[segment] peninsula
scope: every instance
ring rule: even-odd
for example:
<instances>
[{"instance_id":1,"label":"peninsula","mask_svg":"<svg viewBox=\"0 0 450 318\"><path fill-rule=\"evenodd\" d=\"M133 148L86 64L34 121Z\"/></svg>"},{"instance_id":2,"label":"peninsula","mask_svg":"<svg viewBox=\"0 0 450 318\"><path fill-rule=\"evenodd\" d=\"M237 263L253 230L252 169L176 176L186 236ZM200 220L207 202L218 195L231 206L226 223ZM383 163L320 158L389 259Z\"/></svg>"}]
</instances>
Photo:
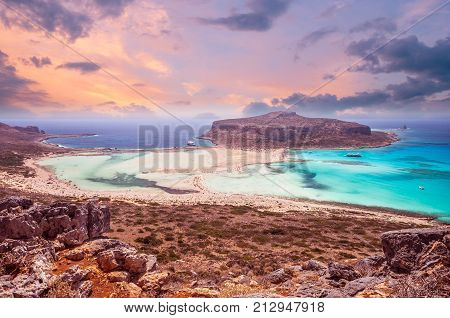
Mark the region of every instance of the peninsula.
<instances>
[{"instance_id":1,"label":"peninsula","mask_svg":"<svg viewBox=\"0 0 450 318\"><path fill-rule=\"evenodd\" d=\"M246 118L221 120L213 122L212 127L202 138L208 139L216 144L230 148L259 149L266 148L295 148L299 149L310 148L346 148L377 147L386 146L398 140L394 133L372 131L370 127L361 124L333 119L303 117L293 112L278 111L258 116Z\"/></svg>"}]
</instances>

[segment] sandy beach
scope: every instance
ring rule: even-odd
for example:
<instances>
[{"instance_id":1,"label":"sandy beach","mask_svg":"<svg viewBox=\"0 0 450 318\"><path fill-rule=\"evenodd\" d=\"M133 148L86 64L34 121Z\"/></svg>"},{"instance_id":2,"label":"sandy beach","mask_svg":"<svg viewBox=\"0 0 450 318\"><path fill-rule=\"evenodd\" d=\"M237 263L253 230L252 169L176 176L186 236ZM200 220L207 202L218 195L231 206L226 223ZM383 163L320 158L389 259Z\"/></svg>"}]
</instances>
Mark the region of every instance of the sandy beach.
<instances>
[{"instance_id":1,"label":"sandy beach","mask_svg":"<svg viewBox=\"0 0 450 318\"><path fill-rule=\"evenodd\" d=\"M377 219L381 218L399 222L406 221L424 225L430 225L430 219L426 217L420 217L416 214L398 213L391 209L373 208L346 204L322 202L304 199L261 195L233 194L215 192L205 186L204 178L207 174L228 171L239 171L246 165L286 161L286 151L282 149L264 151L227 149L219 147L214 147L207 150L199 156L202 160L192 160L191 154L194 149L177 149L149 151L148 153L159 154L158 160L165 162L156 169L152 168L143 173L155 173L169 176L180 175L179 179L163 182L165 187L181 190L188 192L183 194L172 194L157 188L150 187L146 188L111 190L90 190L82 189L70 181L59 179L54 172L38 163L42 160L53 155L25 160L25 166L35 170L35 176L27 177L0 172L0 182L11 188L24 191L83 199L96 197L133 202L147 203L152 202L165 205L191 205L208 204L252 207L260 211L281 212L295 211L324 216L331 210L344 214L351 214L355 217L373 218ZM173 160L162 160L171 154L180 154L190 164L185 168L175 165ZM86 153L85 151L69 151L70 155L83 155L106 154L111 152L94 151Z\"/></svg>"}]
</instances>

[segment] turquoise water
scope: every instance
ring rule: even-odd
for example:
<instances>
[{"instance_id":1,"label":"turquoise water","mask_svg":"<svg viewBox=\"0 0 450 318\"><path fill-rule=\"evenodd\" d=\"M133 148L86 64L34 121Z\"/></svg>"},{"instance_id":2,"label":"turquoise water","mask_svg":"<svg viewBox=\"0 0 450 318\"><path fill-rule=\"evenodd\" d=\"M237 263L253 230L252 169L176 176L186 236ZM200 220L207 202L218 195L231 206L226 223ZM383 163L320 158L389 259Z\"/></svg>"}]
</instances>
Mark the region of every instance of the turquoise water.
<instances>
[{"instance_id":1,"label":"turquoise water","mask_svg":"<svg viewBox=\"0 0 450 318\"><path fill-rule=\"evenodd\" d=\"M295 162L248 166L241 174L224 174L207 178L207 186L216 190L237 193L269 194L305 198L324 201L331 201L392 208L413 211L436 216L443 220L450 221L450 151L448 131L438 131L431 129L397 131L403 140L388 147L358 150L360 158L345 157L348 151L338 150L290 151L290 159ZM423 186L425 190L420 190L418 186Z\"/></svg>"},{"instance_id":2,"label":"turquoise water","mask_svg":"<svg viewBox=\"0 0 450 318\"><path fill-rule=\"evenodd\" d=\"M438 217L442 220L450 221L450 130L448 126L441 127L427 126L398 131L402 141L388 147L358 150L361 158L350 158L345 156L349 151L339 150L290 151L290 162L246 166L242 172L206 174L204 178L206 186L215 191L234 193L263 194L305 198L324 201L331 201L392 208L417 212ZM73 182L81 188L93 190L110 190L131 191L138 188L149 187L158 188L167 192L173 185L194 174L188 171L173 173L165 173L157 171L144 172L140 167L142 153L123 153L107 155L62 157L47 159L41 163L53 168L59 177ZM185 162L204 155L201 151L183 152L178 159L169 159ZM161 159L151 154L145 154L146 166ZM418 186L423 186L425 190L420 190ZM165 165L159 161L159 166Z\"/></svg>"}]
</instances>

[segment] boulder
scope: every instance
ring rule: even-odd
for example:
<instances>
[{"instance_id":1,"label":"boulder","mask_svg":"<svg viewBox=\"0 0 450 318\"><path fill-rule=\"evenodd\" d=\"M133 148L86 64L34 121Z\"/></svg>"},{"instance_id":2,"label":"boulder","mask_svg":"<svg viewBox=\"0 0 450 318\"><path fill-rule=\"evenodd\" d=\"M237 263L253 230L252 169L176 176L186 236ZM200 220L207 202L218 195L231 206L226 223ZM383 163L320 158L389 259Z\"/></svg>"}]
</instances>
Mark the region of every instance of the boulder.
<instances>
[{"instance_id":1,"label":"boulder","mask_svg":"<svg viewBox=\"0 0 450 318\"><path fill-rule=\"evenodd\" d=\"M107 277L110 282L129 282L130 280L130 275L128 272L122 271L115 271L117 272L112 272L108 273Z\"/></svg>"},{"instance_id":2,"label":"boulder","mask_svg":"<svg viewBox=\"0 0 450 318\"><path fill-rule=\"evenodd\" d=\"M33 204L32 200L31 200L24 198L13 196L0 201L0 211L7 209L19 207L26 209L30 208Z\"/></svg>"},{"instance_id":3,"label":"boulder","mask_svg":"<svg viewBox=\"0 0 450 318\"><path fill-rule=\"evenodd\" d=\"M332 280L338 281L342 279L344 280L351 281L361 277L361 276L351 265L343 264L335 262L330 262L328 265L328 278Z\"/></svg>"},{"instance_id":4,"label":"boulder","mask_svg":"<svg viewBox=\"0 0 450 318\"><path fill-rule=\"evenodd\" d=\"M148 293L148 296L153 297L157 297L161 291L161 287L166 283L170 276L169 272L164 271L164 272L151 273L147 273L145 274L140 278L139 279L137 283L142 289Z\"/></svg>"},{"instance_id":5,"label":"boulder","mask_svg":"<svg viewBox=\"0 0 450 318\"><path fill-rule=\"evenodd\" d=\"M416 268L419 270L423 270L432 266L439 263L444 264L444 266L450 265L450 251L444 243L440 241L435 241L427 246L417 257L416 262Z\"/></svg>"},{"instance_id":6,"label":"boulder","mask_svg":"<svg viewBox=\"0 0 450 318\"><path fill-rule=\"evenodd\" d=\"M302 265L302 270L313 271L317 271L324 270L326 269L326 265L318 261L312 259L307 261Z\"/></svg>"},{"instance_id":7,"label":"boulder","mask_svg":"<svg viewBox=\"0 0 450 318\"><path fill-rule=\"evenodd\" d=\"M375 256L370 256L358 261L355 266L355 269L364 276L370 276L379 272L385 262L385 258L383 256L379 255L373 255Z\"/></svg>"},{"instance_id":8,"label":"boulder","mask_svg":"<svg viewBox=\"0 0 450 318\"><path fill-rule=\"evenodd\" d=\"M134 283L119 282L115 284L114 292L108 297L115 298L138 298L142 296L142 289Z\"/></svg>"},{"instance_id":9,"label":"boulder","mask_svg":"<svg viewBox=\"0 0 450 318\"><path fill-rule=\"evenodd\" d=\"M366 276L368 277L364 277L356 279L347 283L342 289L343 294L352 297L369 287L371 287L381 282L382 278L376 277Z\"/></svg>"},{"instance_id":10,"label":"boulder","mask_svg":"<svg viewBox=\"0 0 450 318\"><path fill-rule=\"evenodd\" d=\"M429 244L437 241L444 242L444 238L450 233L450 227L436 227L434 228L408 229L404 230L387 232L382 234L381 241L384 253L388 264L393 271L407 273L415 269L418 256L422 253Z\"/></svg>"},{"instance_id":11,"label":"boulder","mask_svg":"<svg viewBox=\"0 0 450 318\"><path fill-rule=\"evenodd\" d=\"M83 251L79 249L75 249L70 251L65 255L65 259L66 258L73 261L80 261L84 259L85 255L84 251Z\"/></svg>"},{"instance_id":12,"label":"boulder","mask_svg":"<svg viewBox=\"0 0 450 318\"><path fill-rule=\"evenodd\" d=\"M269 282L273 284L279 284L283 283L288 280L292 277L290 272L289 272L284 269L279 269L267 274L264 278L264 280Z\"/></svg>"},{"instance_id":13,"label":"boulder","mask_svg":"<svg viewBox=\"0 0 450 318\"><path fill-rule=\"evenodd\" d=\"M50 272L56 257L53 245L49 242L39 238L28 240L27 241L7 239L0 244L0 267L2 275L0 293L6 297L41 297L48 288L48 283L51 276Z\"/></svg>"},{"instance_id":14,"label":"boulder","mask_svg":"<svg viewBox=\"0 0 450 318\"><path fill-rule=\"evenodd\" d=\"M49 287L50 289L48 295L49 297L80 298L85 298L89 297L92 291L93 284L88 278L90 271L85 269L81 268L77 265L71 267L60 275L52 277L49 283Z\"/></svg>"},{"instance_id":15,"label":"boulder","mask_svg":"<svg viewBox=\"0 0 450 318\"><path fill-rule=\"evenodd\" d=\"M153 270L156 264L156 257L153 255L148 255L136 252L137 250L129 246L121 246L112 249L101 252L97 255L96 259L99 266L103 271L107 272L120 269L127 271L133 274L141 274Z\"/></svg>"},{"instance_id":16,"label":"boulder","mask_svg":"<svg viewBox=\"0 0 450 318\"><path fill-rule=\"evenodd\" d=\"M42 231L31 215L30 216L27 212L23 212L21 207L16 207L14 208L6 209L0 212L0 240L7 238L12 239L27 239L39 236L42 234Z\"/></svg>"},{"instance_id":17,"label":"boulder","mask_svg":"<svg viewBox=\"0 0 450 318\"><path fill-rule=\"evenodd\" d=\"M192 298L215 298L219 297L220 293L218 291L206 288L186 288L179 291L175 294L175 297Z\"/></svg>"}]
</instances>

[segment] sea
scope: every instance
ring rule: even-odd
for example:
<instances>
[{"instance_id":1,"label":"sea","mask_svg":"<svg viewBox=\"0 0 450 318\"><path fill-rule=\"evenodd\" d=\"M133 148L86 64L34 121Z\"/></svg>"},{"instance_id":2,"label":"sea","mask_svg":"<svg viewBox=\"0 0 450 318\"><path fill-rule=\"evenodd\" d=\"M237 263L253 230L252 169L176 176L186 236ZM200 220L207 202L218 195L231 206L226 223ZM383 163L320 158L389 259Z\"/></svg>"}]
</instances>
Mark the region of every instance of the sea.
<instances>
[{"instance_id":1,"label":"sea","mask_svg":"<svg viewBox=\"0 0 450 318\"><path fill-rule=\"evenodd\" d=\"M230 193L240 193L304 198L321 201L346 203L411 211L450 222L450 126L447 121L430 121L420 120L392 121L361 121L374 129L395 131L401 140L388 147L360 149L354 151L340 150L290 150L288 162L267 164L249 165L241 171L214 173L204 175L205 185L215 191ZM180 128L174 123L170 125L150 124L142 125L136 122L124 121L36 121L6 122L15 125L37 125L50 134L77 133L88 133L94 135L75 138L57 138L46 141L63 147L82 148L116 148L121 149L182 147L190 140L195 140L197 145L212 146L209 142L194 138L208 128L208 123L197 122L188 124L193 128ZM171 184L192 175L187 171L168 174L160 173L142 173L139 158L144 154L137 152L92 156L70 156L47 159L41 162L55 171L59 177L73 182L81 188L93 190L130 190L145 187L157 187L169 189ZM361 157L347 157L348 152L357 152ZM199 156L204 155L200 150L192 152ZM408 129L398 129L406 125ZM142 142L144 134L146 141Z\"/></svg>"}]
</instances>

